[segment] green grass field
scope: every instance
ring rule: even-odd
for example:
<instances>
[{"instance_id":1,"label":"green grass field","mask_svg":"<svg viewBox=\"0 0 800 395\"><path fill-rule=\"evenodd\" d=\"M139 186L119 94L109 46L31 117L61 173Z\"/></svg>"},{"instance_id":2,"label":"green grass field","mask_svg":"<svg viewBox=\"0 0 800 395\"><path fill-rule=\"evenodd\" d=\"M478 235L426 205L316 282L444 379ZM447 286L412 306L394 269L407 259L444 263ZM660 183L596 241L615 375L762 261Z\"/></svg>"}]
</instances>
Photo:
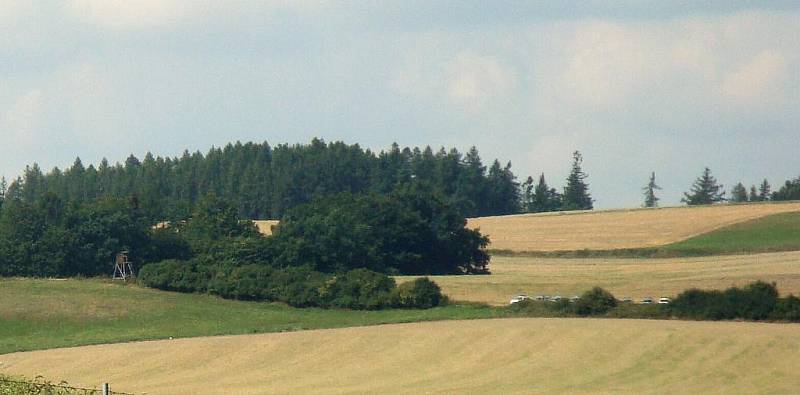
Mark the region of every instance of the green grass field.
<instances>
[{"instance_id":1,"label":"green grass field","mask_svg":"<svg viewBox=\"0 0 800 395\"><path fill-rule=\"evenodd\" d=\"M695 252L705 255L736 254L762 252L795 251L800 249L800 213L789 213L777 214L733 225L663 247L664 251L690 253Z\"/></svg>"},{"instance_id":2,"label":"green grass field","mask_svg":"<svg viewBox=\"0 0 800 395\"><path fill-rule=\"evenodd\" d=\"M426 310L353 311L349 310L297 309L278 304L225 300L214 296L165 292L99 279L57 281L22 279L0 279L0 354L18 351L153 339L236 334L276 332L448 319L466 319L498 317L507 313L503 310L476 305L454 305Z\"/></svg>"}]
</instances>

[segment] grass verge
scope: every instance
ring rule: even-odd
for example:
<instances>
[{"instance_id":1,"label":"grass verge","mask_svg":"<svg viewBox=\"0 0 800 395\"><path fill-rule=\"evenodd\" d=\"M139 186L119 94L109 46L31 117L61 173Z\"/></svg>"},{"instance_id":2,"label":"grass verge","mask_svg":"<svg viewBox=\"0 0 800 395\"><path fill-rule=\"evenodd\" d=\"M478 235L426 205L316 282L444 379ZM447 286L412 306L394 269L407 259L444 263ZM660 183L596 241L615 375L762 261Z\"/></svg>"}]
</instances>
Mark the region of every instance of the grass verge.
<instances>
[{"instance_id":1,"label":"grass verge","mask_svg":"<svg viewBox=\"0 0 800 395\"><path fill-rule=\"evenodd\" d=\"M376 311L361 311L307 308L303 309L293 308L280 304L226 300L210 295L171 293L101 279L65 280L0 279L0 354L19 351L144 340L203 336L277 332L438 320L508 317L507 311L480 304L462 303L425 310L396 309Z\"/></svg>"}]
</instances>

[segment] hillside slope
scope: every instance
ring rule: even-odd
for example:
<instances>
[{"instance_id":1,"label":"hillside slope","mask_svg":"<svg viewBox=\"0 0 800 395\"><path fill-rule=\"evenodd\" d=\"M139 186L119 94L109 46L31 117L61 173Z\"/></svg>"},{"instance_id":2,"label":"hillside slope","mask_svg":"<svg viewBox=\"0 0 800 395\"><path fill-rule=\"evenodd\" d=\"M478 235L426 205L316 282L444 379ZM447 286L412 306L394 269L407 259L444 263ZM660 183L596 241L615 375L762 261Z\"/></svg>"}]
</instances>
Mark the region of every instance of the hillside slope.
<instances>
[{"instance_id":1,"label":"hillside slope","mask_svg":"<svg viewBox=\"0 0 800 395\"><path fill-rule=\"evenodd\" d=\"M491 242L490 249L521 252L530 251L563 251L588 249L595 250L653 247L673 243L729 225L773 214L800 211L800 202L784 203L674 207L666 208L530 214L469 219L468 226L472 228L480 228L481 232L489 236Z\"/></svg>"},{"instance_id":2,"label":"hillside slope","mask_svg":"<svg viewBox=\"0 0 800 395\"><path fill-rule=\"evenodd\" d=\"M295 393L500 393L504 394L553 393L793 393L800 385L800 374L795 368L800 362L800 325L743 323L576 319L508 319L408 324L271 334L188 339L84 347L14 354L1 356L0 372L64 379L84 386L109 381L116 390L148 394Z\"/></svg>"}]
</instances>

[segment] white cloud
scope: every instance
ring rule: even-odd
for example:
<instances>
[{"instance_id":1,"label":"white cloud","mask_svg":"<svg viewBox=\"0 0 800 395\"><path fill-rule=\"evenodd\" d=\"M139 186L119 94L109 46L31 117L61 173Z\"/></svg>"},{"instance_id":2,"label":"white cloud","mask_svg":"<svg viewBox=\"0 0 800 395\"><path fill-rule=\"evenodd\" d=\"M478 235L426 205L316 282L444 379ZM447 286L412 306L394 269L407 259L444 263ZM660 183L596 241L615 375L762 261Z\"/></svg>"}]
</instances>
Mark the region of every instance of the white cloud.
<instances>
[{"instance_id":1,"label":"white cloud","mask_svg":"<svg viewBox=\"0 0 800 395\"><path fill-rule=\"evenodd\" d=\"M28 92L18 98L12 106L5 114L2 124L3 134L7 144L10 143L17 147L25 147L34 144L39 136L39 129L42 123L41 115L42 107L42 92L37 89Z\"/></svg>"},{"instance_id":2,"label":"white cloud","mask_svg":"<svg viewBox=\"0 0 800 395\"><path fill-rule=\"evenodd\" d=\"M629 98L643 86L644 82L657 74L658 63L653 61L653 53L646 36L640 31L609 22L592 22L585 25L578 25L573 34L572 42L564 50L568 60L567 66L560 77L562 93L580 103L597 106L612 106L624 104Z\"/></svg>"},{"instance_id":3,"label":"white cloud","mask_svg":"<svg viewBox=\"0 0 800 395\"><path fill-rule=\"evenodd\" d=\"M186 18L191 8L204 8L204 3L192 3L175 0L139 0L135 1L121 0L71 0L68 4L68 11L85 22L109 29L133 29L166 26L180 22Z\"/></svg>"},{"instance_id":4,"label":"white cloud","mask_svg":"<svg viewBox=\"0 0 800 395\"><path fill-rule=\"evenodd\" d=\"M761 52L735 70L727 74L722 83L722 90L724 94L741 104L754 105L780 99L784 94L783 90L788 76L788 67L786 58L782 53L771 50L766 50Z\"/></svg>"},{"instance_id":5,"label":"white cloud","mask_svg":"<svg viewBox=\"0 0 800 395\"><path fill-rule=\"evenodd\" d=\"M468 109L479 110L492 100L507 94L515 85L515 75L500 63L496 58L488 56L481 56L471 52L466 52L460 54L453 59L445 69L445 75L447 80L446 92L447 96L451 101Z\"/></svg>"}]
</instances>

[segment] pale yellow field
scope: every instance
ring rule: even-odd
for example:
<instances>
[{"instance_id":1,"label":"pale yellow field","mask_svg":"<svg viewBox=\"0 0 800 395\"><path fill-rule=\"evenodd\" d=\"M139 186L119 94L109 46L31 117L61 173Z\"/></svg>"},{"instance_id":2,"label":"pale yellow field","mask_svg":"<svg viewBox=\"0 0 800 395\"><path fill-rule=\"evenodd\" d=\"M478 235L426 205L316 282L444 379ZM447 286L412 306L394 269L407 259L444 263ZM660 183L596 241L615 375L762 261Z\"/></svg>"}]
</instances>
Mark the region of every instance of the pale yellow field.
<instances>
[{"instance_id":1,"label":"pale yellow field","mask_svg":"<svg viewBox=\"0 0 800 395\"><path fill-rule=\"evenodd\" d=\"M0 372L63 379L77 385L94 386L107 380L118 391L153 394L368 393L392 394L444 393L457 394L600 393L707 394L720 393L796 393L800 385L800 325L754 323L532 318L421 323L272 334L187 339L95 346L0 355Z\"/></svg>"},{"instance_id":2,"label":"pale yellow field","mask_svg":"<svg viewBox=\"0 0 800 395\"><path fill-rule=\"evenodd\" d=\"M267 235L271 235L273 226L278 224L279 220L256 220L253 221L261 234Z\"/></svg>"},{"instance_id":3,"label":"pale yellow field","mask_svg":"<svg viewBox=\"0 0 800 395\"><path fill-rule=\"evenodd\" d=\"M488 235L491 242L490 249L518 251L556 251L590 249L601 250L660 246L675 242L732 224L777 213L800 211L800 202L783 203L703 206L695 207L672 207L668 208L534 214L476 218L468 220L468 227L480 229L482 233Z\"/></svg>"},{"instance_id":4,"label":"pale yellow field","mask_svg":"<svg viewBox=\"0 0 800 395\"><path fill-rule=\"evenodd\" d=\"M647 296L657 298L663 296L672 297L689 288L722 289L732 286L741 286L756 280L776 282L781 293L800 295L800 251L749 255L735 255L693 258L655 259L606 259L602 258L578 259L520 257L493 257L490 266L491 276L435 276L431 278L443 288L444 293L457 300L484 302L496 305L507 304L510 298L519 293L569 296L578 295L594 286L606 288L619 298L628 296L637 299ZM414 277L398 277L399 283Z\"/></svg>"}]
</instances>

